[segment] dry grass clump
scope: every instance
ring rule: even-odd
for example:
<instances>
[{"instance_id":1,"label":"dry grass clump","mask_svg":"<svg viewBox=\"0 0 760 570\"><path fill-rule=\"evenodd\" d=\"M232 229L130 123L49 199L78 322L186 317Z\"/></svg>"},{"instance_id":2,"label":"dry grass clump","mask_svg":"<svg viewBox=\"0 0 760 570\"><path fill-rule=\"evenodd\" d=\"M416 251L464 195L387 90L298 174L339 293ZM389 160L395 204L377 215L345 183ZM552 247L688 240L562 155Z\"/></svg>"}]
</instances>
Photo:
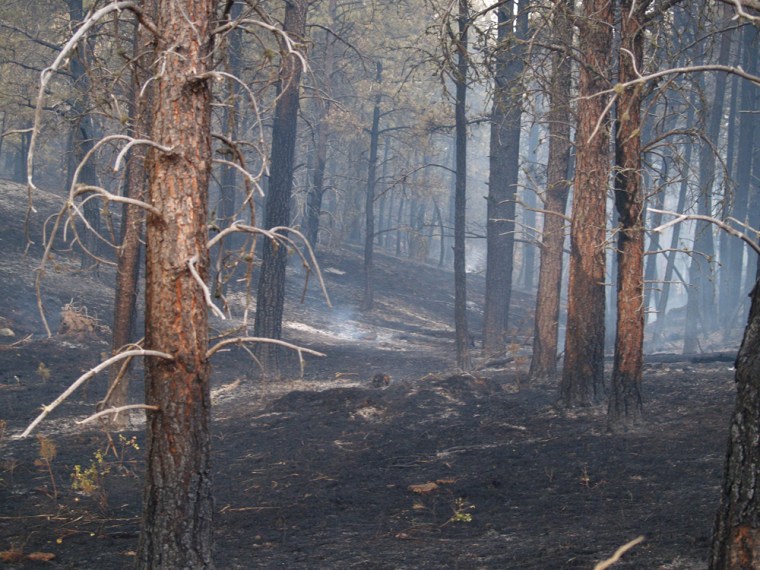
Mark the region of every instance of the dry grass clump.
<instances>
[{"instance_id":1,"label":"dry grass clump","mask_svg":"<svg viewBox=\"0 0 760 570\"><path fill-rule=\"evenodd\" d=\"M64 305L61 311L61 319L57 334L76 338L80 340L97 337L104 335L110 334L110 330L108 326L103 324L95 317L88 314L87 307L76 305L73 301Z\"/></svg>"}]
</instances>

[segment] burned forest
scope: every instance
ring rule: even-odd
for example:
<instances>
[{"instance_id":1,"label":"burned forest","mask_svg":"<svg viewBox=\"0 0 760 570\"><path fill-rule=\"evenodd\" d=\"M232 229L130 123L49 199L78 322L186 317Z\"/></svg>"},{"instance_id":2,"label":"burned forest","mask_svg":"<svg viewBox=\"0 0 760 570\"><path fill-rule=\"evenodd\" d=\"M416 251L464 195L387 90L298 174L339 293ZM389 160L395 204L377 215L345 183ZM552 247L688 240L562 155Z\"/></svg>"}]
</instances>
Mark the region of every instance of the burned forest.
<instances>
[{"instance_id":1,"label":"burned forest","mask_svg":"<svg viewBox=\"0 0 760 570\"><path fill-rule=\"evenodd\" d=\"M760 568L760 23L757 0L455 0L24 0L0 4L0 563L7 568L551 569L744 570Z\"/></svg>"}]
</instances>

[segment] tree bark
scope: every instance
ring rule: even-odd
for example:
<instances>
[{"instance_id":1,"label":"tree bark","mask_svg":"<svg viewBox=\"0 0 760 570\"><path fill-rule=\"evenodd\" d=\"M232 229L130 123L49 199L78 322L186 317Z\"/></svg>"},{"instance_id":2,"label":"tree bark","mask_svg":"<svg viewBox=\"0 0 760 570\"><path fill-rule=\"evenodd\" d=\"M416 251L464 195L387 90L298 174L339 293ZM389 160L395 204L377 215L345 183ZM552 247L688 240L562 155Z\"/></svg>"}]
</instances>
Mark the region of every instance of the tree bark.
<instances>
[{"instance_id":1,"label":"tree bark","mask_svg":"<svg viewBox=\"0 0 760 570\"><path fill-rule=\"evenodd\" d=\"M515 235L516 195L519 165L521 106L522 90L519 85L519 79L522 72L522 49L513 32L515 0L511 0L497 8L497 48L495 68L493 105L491 114L489 188L487 199L487 247L485 300L483 334L483 348L486 355L493 355L504 350L506 343L505 336L508 329L509 306L511 301ZM527 1L521 0L518 6L523 15L527 20Z\"/></svg>"},{"instance_id":2,"label":"tree bark","mask_svg":"<svg viewBox=\"0 0 760 570\"><path fill-rule=\"evenodd\" d=\"M373 259L375 234L375 218L374 214L375 192L377 177L376 173L378 152L379 136L380 106L381 100L380 85L382 81L382 66L380 62L376 62L376 75L375 82L377 91L375 95L370 136L370 148L368 164L368 174L365 201L365 229L364 252L364 293L362 305L363 310L372 310L374 303L374 290L373 275L374 263Z\"/></svg>"},{"instance_id":3,"label":"tree bark","mask_svg":"<svg viewBox=\"0 0 760 570\"><path fill-rule=\"evenodd\" d=\"M468 0L458 0L458 29L455 106L456 164L454 219L454 264L455 304L454 311L456 346L456 363L459 368L466 371L472 368L470 352L470 339L466 309L467 291L465 239L466 235L467 124L466 117L466 105L468 62L468 43L469 9Z\"/></svg>"},{"instance_id":4,"label":"tree bark","mask_svg":"<svg viewBox=\"0 0 760 570\"><path fill-rule=\"evenodd\" d=\"M219 169L219 198L216 207L217 217L216 223L221 230L228 227L235 221L237 210L238 180L238 169L223 163ZM226 294L229 270L235 266L237 259L228 264L228 251L237 249L242 245L241 234L233 234L226 238L222 238L215 249L212 264L214 271L214 296L223 298ZM222 110L222 122L225 138L234 142L238 137L238 129L241 87L238 81L230 77L226 78L226 100ZM242 30L234 27L226 37L226 71L233 77L240 77L242 70ZM234 20L240 17L243 5L236 3L230 8L229 19ZM222 148L226 159L235 162L239 160L232 148Z\"/></svg>"},{"instance_id":5,"label":"tree bark","mask_svg":"<svg viewBox=\"0 0 760 570\"><path fill-rule=\"evenodd\" d=\"M617 253L618 258L617 311L615 349L608 412L609 426L614 430L630 428L642 420L641 382L642 378L644 325L644 292L643 283L644 261L644 238L643 215L644 194L641 173L641 86L637 85L618 93L616 142L615 203L620 222ZM619 60L619 83L625 83L637 77L637 70L643 67L643 30L640 23L641 7L634 6L633 0L621 0L621 46Z\"/></svg>"},{"instance_id":6,"label":"tree bark","mask_svg":"<svg viewBox=\"0 0 760 570\"><path fill-rule=\"evenodd\" d=\"M565 213L569 191L568 176L571 146L570 133L572 117L570 110L571 78L572 59L569 54L572 47L573 28L570 18L573 9L572 0L565 0L557 4L553 26L553 36L563 51L554 52L552 63L552 73L549 96L550 107L547 119L549 131L549 155L547 169L547 184L544 203L545 214L543 222L541 252L532 356L529 375L530 382L553 379L557 372L558 337L563 249L565 238Z\"/></svg>"},{"instance_id":7,"label":"tree bark","mask_svg":"<svg viewBox=\"0 0 760 570\"><path fill-rule=\"evenodd\" d=\"M278 89L279 95L275 110L272 137L272 150L264 226L268 229L290 225L290 206L292 190L299 101L299 87L302 70L300 60L282 46L282 59ZM281 339L285 291L285 277L287 261L287 248L265 239L263 246L263 257L257 292L257 305L254 332L255 336L274 339ZM295 41L300 41L305 35L307 0L286 0L286 6L283 31ZM262 366L264 375L277 376L280 372L280 347L269 343L256 344L255 353Z\"/></svg>"},{"instance_id":8,"label":"tree bark","mask_svg":"<svg viewBox=\"0 0 760 570\"><path fill-rule=\"evenodd\" d=\"M609 134L605 109L607 97L597 95L608 86L609 60L612 36L612 3L607 0L591 0L584 3L579 25L579 50L581 58L579 85L578 126L576 139L577 157L571 229L571 251L569 271L567 326L564 367L560 388L560 403L568 407L587 405L600 398L604 391L605 287L606 201L610 168L609 153Z\"/></svg>"},{"instance_id":9,"label":"tree bark","mask_svg":"<svg viewBox=\"0 0 760 570\"><path fill-rule=\"evenodd\" d=\"M112 341L112 353L116 354L135 339L136 304L138 287L141 241L144 221L143 209L137 206L125 204L122 210L121 243L116 252L117 264ZM136 23L132 77L131 107L132 121L129 134L135 138L146 138L151 126L151 84L141 96L142 86L150 76L148 69L151 62L152 46L152 34L142 26ZM146 184L145 152L143 147L133 147L128 160L125 195L131 199L144 200ZM114 366L111 371L107 406L120 407L127 404L129 383L129 369L122 370L122 366ZM127 414L111 415L110 426L113 430L125 429L129 423ZM156 7L144 1L143 10L154 16Z\"/></svg>"},{"instance_id":10,"label":"tree bark","mask_svg":"<svg viewBox=\"0 0 760 570\"><path fill-rule=\"evenodd\" d=\"M683 353L688 354L699 352L698 332L701 327L705 337L715 329L717 318L715 299L715 248L712 224L698 219L695 225L694 250L689 268L689 283ZM716 76L715 81L713 104L706 116L707 131L705 135L707 139L700 142L699 175L700 194L698 200L698 215L713 216L713 187L715 180L715 155L718 144L723 117L727 75L721 72ZM719 64L728 65L732 38L732 28L722 34L720 47Z\"/></svg>"},{"instance_id":11,"label":"tree bark","mask_svg":"<svg viewBox=\"0 0 760 570\"><path fill-rule=\"evenodd\" d=\"M164 63L162 74L155 76L151 139L170 150L166 152L152 148L148 153L149 201L162 215L148 214L146 238L146 348L172 354L173 361L147 357L145 403L160 409L147 412L147 462L142 521L137 560L139 568L212 568L212 473L210 463L210 397L209 384L207 310L202 289L188 268L192 260L202 280L208 277L207 230L207 206L211 159L210 129L211 103L209 80L198 78L208 70L212 52L210 27L214 0L158 0L156 53Z\"/></svg>"},{"instance_id":12,"label":"tree bark","mask_svg":"<svg viewBox=\"0 0 760 570\"><path fill-rule=\"evenodd\" d=\"M314 141L315 164L311 187L307 199L307 205L306 236L312 247L316 250L318 243L320 220L322 209L322 203L325 191L324 181L327 162L327 153L329 144L330 130L328 118L332 104L330 96L335 60L335 45L336 39L331 31L325 31L324 59L323 66L324 84L323 88L327 96L323 99L316 99L315 104L317 112ZM330 0L329 7L330 20L335 23L337 15L337 5L336 0Z\"/></svg>"},{"instance_id":13,"label":"tree bark","mask_svg":"<svg viewBox=\"0 0 760 570\"><path fill-rule=\"evenodd\" d=\"M721 500L715 523L709 569L714 570L751 570L760 566L760 492L757 475L760 471L760 447L756 444L760 438L760 282L757 282L751 294L751 308L741 347L737 356L735 377L737 391L735 407L731 421Z\"/></svg>"},{"instance_id":14,"label":"tree bark","mask_svg":"<svg viewBox=\"0 0 760 570\"><path fill-rule=\"evenodd\" d=\"M760 89L749 81L743 81L741 86L738 145L735 186L732 216L742 222L747 219L753 161L758 160L753 154L757 121L758 95ZM723 313L723 324L727 331L734 321L734 315L738 312L744 284L742 279L743 259L746 246L733 243L728 247L728 258L722 261L723 267L721 274L721 293ZM757 74L758 70L757 28L753 26L744 26L742 41L744 45L742 66L748 73Z\"/></svg>"},{"instance_id":15,"label":"tree bark","mask_svg":"<svg viewBox=\"0 0 760 570\"><path fill-rule=\"evenodd\" d=\"M70 64L72 81L74 88L74 97L71 103L71 120L69 140L69 156L67 178L67 186L70 187L76 170L87 154L92 150L94 125L88 109L89 103L89 78L86 72L86 65L84 53L85 46L81 44L73 53ZM89 227L83 223L78 225L77 232L81 249L81 267L84 268L94 261L92 256L99 253L101 241L97 234L100 229L100 211L99 200L90 200L85 202L82 209L84 217ZM77 27L84 20L84 14L82 0L66 0L71 27ZM82 167L77 184L97 185L95 166L91 159Z\"/></svg>"},{"instance_id":16,"label":"tree bark","mask_svg":"<svg viewBox=\"0 0 760 570\"><path fill-rule=\"evenodd\" d=\"M655 344L661 340L667 319L667 312L669 296L673 275L676 271L675 264L678 251L680 238L681 224L677 224L673 228L663 281L662 290L656 308L657 319L653 326L653 332L652 337ZM681 174L681 180L677 202L676 212L684 212L689 184L688 170L691 160L693 144L686 143L683 164L688 171ZM693 125L695 96L693 90L690 97L685 125Z\"/></svg>"}]
</instances>

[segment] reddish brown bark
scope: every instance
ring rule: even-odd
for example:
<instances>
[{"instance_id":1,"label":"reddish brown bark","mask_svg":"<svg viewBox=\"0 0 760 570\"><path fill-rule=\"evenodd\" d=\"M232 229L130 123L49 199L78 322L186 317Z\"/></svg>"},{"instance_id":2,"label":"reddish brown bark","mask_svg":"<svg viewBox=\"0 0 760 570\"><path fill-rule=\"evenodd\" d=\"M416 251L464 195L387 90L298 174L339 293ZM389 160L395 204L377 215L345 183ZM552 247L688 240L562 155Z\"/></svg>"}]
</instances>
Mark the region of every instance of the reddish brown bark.
<instances>
[{"instance_id":1,"label":"reddish brown bark","mask_svg":"<svg viewBox=\"0 0 760 570\"><path fill-rule=\"evenodd\" d=\"M210 124L211 97L208 79L199 78L209 66L211 49L209 26L214 4L213 0L159 0L156 23L159 33L156 50L163 71L154 78L154 97L151 139L171 151L152 149L148 152L149 201L162 215L148 214L146 237L146 348L172 354L172 361L148 357L146 364L146 404L160 408L147 414L147 465L143 501L143 524L139 543L138 566L144 568L210 568L212 543L212 498L210 456L210 409L207 319L207 309L202 290L187 265L197 259L197 271L204 280L207 276L207 196L211 163Z\"/></svg>"},{"instance_id":2,"label":"reddish brown bark","mask_svg":"<svg viewBox=\"0 0 760 570\"><path fill-rule=\"evenodd\" d=\"M117 265L112 344L112 351L114 355L134 341L141 241L144 217L142 208L132 205L125 205L122 210L121 244L117 250ZM152 36L143 26L136 25L132 77L131 110L132 120L131 137L144 138L149 131L151 118L149 97L150 85L143 91L143 85L150 75L147 68L151 63L150 52ZM127 165L126 196L136 200L144 200L146 180L144 147L134 147ZM108 406L120 407L127 404L129 372L116 365L111 371ZM110 428L116 430L128 427L128 416L124 414L112 416ZM144 2L143 11L151 7L151 3Z\"/></svg>"},{"instance_id":3,"label":"reddish brown bark","mask_svg":"<svg viewBox=\"0 0 760 570\"><path fill-rule=\"evenodd\" d=\"M626 428L640 422L642 414L641 383L642 375L644 327L644 300L643 277L644 268L643 183L641 176L641 86L637 85L618 93L617 109L615 195L615 203L620 222L617 253L618 257L617 310L615 353L608 410L608 419L611 429ZM619 62L619 82L624 83L636 78L643 61L643 38L638 11L631 0L622 0L621 47Z\"/></svg>"},{"instance_id":4,"label":"reddish brown bark","mask_svg":"<svg viewBox=\"0 0 760 570\"><path fill-rule=\"evenodd\" d=\"M571 251L569 275L567 329L563 374L560 386L560 401L565 406L587 405L602 396L604 389L604 349L606 202L610 164L608 153L609 147L609 135L605 107L608 97L596 95L608 87L609 56L611 50L612 4L609 0L593 0L583 3L583 11L578 21L580 62L576 170L571 228Z\"/></svg>"},{"instance_id":5,"label":"reddish brown bark","mask_svg":"<svg viewBox=\"0 0 760 570\"><path fill-rule=\"evenodd\" d=\"M566 0L557 4L553 34L557 45L562 46L564 51L556 52L553 57L553 73L550 88L550 108L547 119L550 133L546 191L544 205L547 214L544 215L532 358L529 375L530 381L548 380L555 377L557 370L558 337L563 248L565 239L565 220L562 215L566 209L569 191L568 172L571 144L570 137L571 117L570 113L571 59L568 53L572 46L572 26L569 17L572 12L571 0Z\"/></svg>"}]
</instances>

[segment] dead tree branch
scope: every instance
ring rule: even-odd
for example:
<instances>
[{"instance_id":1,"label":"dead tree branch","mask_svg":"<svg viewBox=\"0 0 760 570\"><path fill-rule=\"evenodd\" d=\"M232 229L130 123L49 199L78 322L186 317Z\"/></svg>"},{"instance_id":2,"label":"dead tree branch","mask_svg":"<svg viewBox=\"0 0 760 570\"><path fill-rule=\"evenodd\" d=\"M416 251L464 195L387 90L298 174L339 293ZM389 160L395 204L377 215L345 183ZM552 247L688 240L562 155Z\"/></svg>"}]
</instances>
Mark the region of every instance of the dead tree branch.
<instances>
[{"instance_id":1,"label":"dead tree branch","mask_svg":"<svg viewBox=\"0 0 760 570\"><path fill-rule=\"evenodd\" d=\"M49 414L72 394L77 388L103 370L122 359L134 356L154 356L170 360L174 360L172 355L159 351L139 349L122 352L102 362L82 375L76 380L59 396L51 404L42 406L42 411L22 433L15 437L18 439L26 438L40 422L44 420Z\"/></svg>"}]
</instances>

